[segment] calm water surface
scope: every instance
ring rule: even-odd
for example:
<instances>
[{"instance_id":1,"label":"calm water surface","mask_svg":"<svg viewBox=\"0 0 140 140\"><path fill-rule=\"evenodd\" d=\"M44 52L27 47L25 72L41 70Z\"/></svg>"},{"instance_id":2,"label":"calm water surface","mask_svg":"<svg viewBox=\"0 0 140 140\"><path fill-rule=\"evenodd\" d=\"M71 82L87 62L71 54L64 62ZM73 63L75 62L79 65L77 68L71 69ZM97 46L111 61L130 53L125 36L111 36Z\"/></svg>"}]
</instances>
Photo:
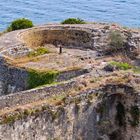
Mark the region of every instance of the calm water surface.
<instances>
[{"instance_id":1,"label":"calm water surface","mask_svg":"<svg viewBox=\"0 0 140 140\"><path fill-rule=\"evenodd\" d=\"M6 28L11 21L17 18L25 17L30 19L36 24L50 23L55 22L59 22L69 17L78 17L91 21L112 22L116 22L121 24L125 26L136 27L140 27L140 0L0 0L0 30L2 30Z\"/></svg>"}]
</instances>

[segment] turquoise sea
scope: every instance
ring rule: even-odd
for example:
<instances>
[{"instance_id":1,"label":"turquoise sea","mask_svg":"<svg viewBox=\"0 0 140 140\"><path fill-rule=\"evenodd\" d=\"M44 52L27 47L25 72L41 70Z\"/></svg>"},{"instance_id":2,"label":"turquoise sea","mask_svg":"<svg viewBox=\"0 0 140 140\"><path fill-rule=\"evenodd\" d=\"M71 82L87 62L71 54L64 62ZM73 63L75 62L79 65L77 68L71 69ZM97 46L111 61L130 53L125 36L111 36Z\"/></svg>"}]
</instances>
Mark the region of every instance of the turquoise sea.
<instances>
[{"instance_id":1,"label":"turquoise sea","mask_svg":"<svg viewBox=\"0 0 140 140\"><path fill-rule=\"evenodd\" d=\"M136 27L140 27L140 0L0 0L0 30L3 30L8 26L11 21L17 18L25 17L30 19L36 24L42 24L46 23L59 22L67 18L72 17L77 17L82 18L88 21L112 22L116 22L121 24L125 26Z\"/></svg>"}]
</instances>

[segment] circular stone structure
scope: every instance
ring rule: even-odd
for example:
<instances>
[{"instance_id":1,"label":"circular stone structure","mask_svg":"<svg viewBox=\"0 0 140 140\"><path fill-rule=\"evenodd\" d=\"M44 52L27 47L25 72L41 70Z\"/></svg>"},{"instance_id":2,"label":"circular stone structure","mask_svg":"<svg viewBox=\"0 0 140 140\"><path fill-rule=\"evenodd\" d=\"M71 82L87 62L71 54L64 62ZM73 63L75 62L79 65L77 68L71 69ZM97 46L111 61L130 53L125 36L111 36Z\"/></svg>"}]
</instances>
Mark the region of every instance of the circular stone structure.
<instances>
[{"instance_id":1,"label":"circular stone structure","mask_svg":"<svg viewBox=\"0 0 140 140\"><path fill-rule=\"evenodd\" d=\"M28 139L38 139L67 139L71 140L76 139L86 139L90 140L97 139L114 139L118 140L129 139L140 139L140 131L139 123L136 122L139 125L134 127L129 121L136 123L131 113L132 107L136 110L139 108L140 96L140 82L139 74L136 74L132 68L128 70L116 70L113 64L113 69L108 68L112 61L115 61L122 65L127 59L131 64L130 54L135 54L133 50L138 50L140 41L140 31L127 30L117 25L101 24L85 24L83 25L45 25L23 30L16 31L5 34L0 37L0 122L0 139L5 140L12 140L19 139L23 140ZM117 54L113 55L112 50L110 55L105 55L102 53L109 49L115 49L109 44L110 40L110 34L113 30L118 32L122 35L124 42L122 49L119 49ZM36 55L37 50L42 48L46 49L45 53L39 52L39 55ZM120 119L120 110L117 106L121 105L122 114ZM62 53L58 52L61 46ZM51 76L51 82L45 83L50 80ZM55 73L51 73L54 69Z\"/></svg>"},{"instance_id":2,"label":"circular stone structure","mask_svg":"<svg viewBox=\"0 0 140 140\"><path fill-rule=\"evenodd\" d=\"M15 92L27 89L26 83L28 78L28 73L26 73L28 69L32 69L42 71L57 71L63 73L60 77L60 81L65 80L69 80L69 79L86 73L94 69L101 69L104 65L104 60L103 58L104 52L108 51L112 52L113 46L110 45L110 34L115 31L119 32L122 36L124 40L124 45L121 51L126 50L128 57L134 55L134 51L139 49L140 37L140 31L127 30L118 25L110 24L98 23L96 24L69 25L63 25L57 24L51 25L37 26L29 29L19 30L11 32L5 34L0 37L0 54L2 59L6 59L6 61L1 61L0 79L2 79L1 89L6 93ZM35 52L38 48L42 48L42 47L48 50L48 53L42 54L37 56L33 56L29 57L30 53ZM9 62L11 68L11 64L13 68L12 70L6 63ZM60 55L59 51L61 45L62 52ZM113 56L110 60L113 60ZM21 71L20 68L24 68Z\"/></svg>"},{"instance_id":3,"label":"circular stone structure","mask_svg":"<svg viewBox=\"0 0 140 140\"><path fill-rule=\"evenodd\" d=\"M95 23L97 24L92 24L72 25L62 25L58 24L50 25L39 26L29 29L20 30L12 32L11 32L0 37L0 53L4 55L5 56L12 58L16 58L21 57L27 55L31 48L34 48L39 46L43 46L46 44L52 44L56 46L60 44L61 45L66 48L75 48L85 50L89 49L99 51L104 51L111 47L110 45L109 47L109 37L111 32L114 31L118 31L125 37L123 38L127 40L127 47L128 49L131 45L131 49L138 49L140 40L140 32L136 31L127 30L118 25L101 23Z\"/></svg>"}]
</instances>

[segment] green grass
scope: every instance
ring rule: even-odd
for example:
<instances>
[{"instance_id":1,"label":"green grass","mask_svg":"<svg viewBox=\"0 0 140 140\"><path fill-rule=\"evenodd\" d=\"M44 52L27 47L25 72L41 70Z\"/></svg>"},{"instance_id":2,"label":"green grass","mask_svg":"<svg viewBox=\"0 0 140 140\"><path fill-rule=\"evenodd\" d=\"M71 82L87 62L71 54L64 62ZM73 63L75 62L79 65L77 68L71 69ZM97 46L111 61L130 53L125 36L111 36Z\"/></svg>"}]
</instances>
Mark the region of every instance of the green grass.
<instances>
[{"instance_id":1,"label":"green grass","mask_svg":"<svg viewBox=\"0 0 140 140\"><path fill-rule=\"evenodd\" d=\"M49 84L55 83L56 79L59 74L59 72L57 71L51 71L45 72L41 72L34 70L29 70L28 73L29 77L28 75L28 87L29 89L36 88L36 87L44 85Z\"/></svg>"},{"instance_id":2,"label":"green grass","mask_svg":"<svg viewBox=\"0 0 140 140\"><path fill-rule=\"evenodd\" d=\"M122 70L127 70L132 68L133 67L129 64L124 62L119 62L114 61L110 62L110 65L114 66L119 69Z\"/></svg>"},{"instance_id":3,"label":"green grass","mask_svg":"<svg viewBox=\"0 0 140 140\"><path fill-rule=\"evenodd\" d=\"M28 57L35 57L41 55L43 55L49 53L49 50L47 48L41 47L39 48L35 49L37 50L31 51L28 55Z\"/></svg>"}]
</instances>

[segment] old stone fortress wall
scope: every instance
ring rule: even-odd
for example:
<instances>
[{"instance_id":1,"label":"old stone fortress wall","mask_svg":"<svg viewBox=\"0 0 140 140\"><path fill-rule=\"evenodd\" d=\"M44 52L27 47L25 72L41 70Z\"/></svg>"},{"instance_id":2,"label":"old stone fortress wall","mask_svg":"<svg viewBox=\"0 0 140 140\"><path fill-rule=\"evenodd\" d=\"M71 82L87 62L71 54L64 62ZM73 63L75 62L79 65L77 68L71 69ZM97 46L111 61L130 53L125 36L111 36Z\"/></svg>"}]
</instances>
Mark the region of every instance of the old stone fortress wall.
<instances>
[{"instance_id":1,"label":"old stone fortress wall","mask_svg":"<svg viewBox=\"0 0 140 140\"><path fill-rule=\"evenodd\" d=\"M127 56L134 59L134 52L139 50L140 38L140 32L124 30L121 26L106 24L84 24L82 25L48 25L40 26L29 29L22 30L11 32L0 37L0 96L0 109L12 107L19 105L23 105L47 98L53 95L66 94L74 88L78 86L81 78L92 75L97 70L91 70L91 67L86 67L82 69L79 69L64 71L58 75L57 80L60 84L39 87L35 89L28 90L28 72L26 69L13 66L11 62L15 59L21 58L25 56L30 52L32 48L45 45L46 44L52 44L56 46L60 44L65 48L84 50L84 51L91 50L95 51L97 54L97 59L99 59L107 53L111 46L108 45L108 39L111 30L119 30L125 39L125 47ZM133 105L136 100L139 107L140 98L139 95L139 90L135 90L133 87L121 84L116 85L112 83L112 85L107 85L93 89L91 88L76 96L68 99L69 101L76 98L81 100L78 107L73 103L67 104L63 109L63 110L55 121L53 121L51 115L46 111L38 114L38 116L31 116L13 123L12 126L5 124L0 126L0 139L7 140L25 139L34 140L60 139L69 140L76 140L80 139L87 140L94 140L100 139L105 140L114 139L113 136L121 134L116 140L126 139L134 137L137 140L140 138L139 134L140 128L136 128L137 132L128 128L126 132L123 133L123 129L114 124L115 120L115 109L118 102L124 103L125 108L130 108L130 104L126 104L130 101ZM91 103L87 104L87 99L90 95L94 95L97 94L101 94L100 99L92 99ZM105 105L106 111L98 113L97 109ZM57 107L52 107L51 110L57 110ZM111 125L112 130L107 131ZM101 126L96 124L103 122Z\"/></svg>"},{"instance_id":2,"label":"old stone fortress wall","mask_svg":"<svg viewBox=\"0 0 140 140\"><path fill-rule=\"evenodd\" d=\"M0 88L1 86L0 93L1 95L10 93L11 92L21 91L25 89L27 89L27 85L26 81L28 76L27 75L26 70L18 68L13 67L7 64L3 58L13 59L27 55L30 50L30 47L34 47L41 46L45 44L52 44L56 45L60 43L67 47L68 48L89 49L96 50L96 51L104 53L110 46L107 45L107 39L109 35L111 28L115 28L105 24L90 25L88 24L86 25L48 25L39 27L35 27L32 29L28 29L21 31L17 31L9 33L1 37L0 41L1 53L1 59L0 64L1 62L0 77L1 81ZM127 38L127 49L133 49L130 51L128 51L128 55L132 56L131 55L131 51L138 49L139 49L139 33L132 32L132 33L118 28L118 30L120 30ZM71 71L69 75L67 71L59 77L61 81L66 78L68 80L71 76L75 78L75 75L79 75L85 72L89 71L85 69L85 70L75 73L75 71Z\"/></svg>"}]
</instances>

